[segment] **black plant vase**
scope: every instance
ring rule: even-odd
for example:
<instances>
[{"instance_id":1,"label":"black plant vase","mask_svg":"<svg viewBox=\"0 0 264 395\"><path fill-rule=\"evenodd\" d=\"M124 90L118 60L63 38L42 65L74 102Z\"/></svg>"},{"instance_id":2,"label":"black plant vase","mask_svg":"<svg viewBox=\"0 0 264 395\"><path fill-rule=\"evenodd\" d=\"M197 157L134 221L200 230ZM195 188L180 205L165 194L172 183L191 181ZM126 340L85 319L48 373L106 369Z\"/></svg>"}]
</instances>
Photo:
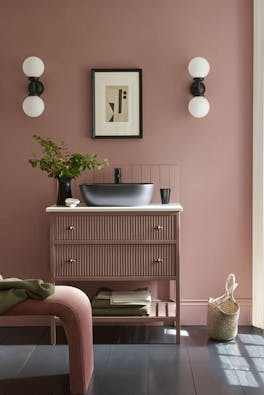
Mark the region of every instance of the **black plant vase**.
<instances>
[{"instance_id":1,"label":"black plant vase","mask_svg":"<svg viewBox=\"0 0 264 395\"><path fill-rule=\"evenodd\" d=\"M57 202L57 206L65 206L65 199L68 198L72 198L71 185L71 178L69 177L58 177L58 191Z\"/></svg>"}]
</instances>

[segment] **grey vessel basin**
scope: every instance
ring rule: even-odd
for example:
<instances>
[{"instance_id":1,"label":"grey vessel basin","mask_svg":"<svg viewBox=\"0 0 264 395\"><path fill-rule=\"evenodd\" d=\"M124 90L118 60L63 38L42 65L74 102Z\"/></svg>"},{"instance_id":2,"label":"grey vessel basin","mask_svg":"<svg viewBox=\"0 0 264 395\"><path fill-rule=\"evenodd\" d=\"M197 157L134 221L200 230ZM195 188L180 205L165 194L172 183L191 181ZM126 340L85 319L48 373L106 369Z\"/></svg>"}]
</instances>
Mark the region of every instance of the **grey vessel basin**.
<instances>
[{"instance_id":1,"label":"grey vessel basin","mask_svg":"<svg viewBox=\"0 0 264 395\"><path fill-rule=\"evenodd\" d=\"M123 183L119 184L109 183L100 183L96 184L81 184L80 189L83 199L87 206L138 206L147 205L151 202L154 186L154 184L148 183Z\"/></svg>"}]
</instances>

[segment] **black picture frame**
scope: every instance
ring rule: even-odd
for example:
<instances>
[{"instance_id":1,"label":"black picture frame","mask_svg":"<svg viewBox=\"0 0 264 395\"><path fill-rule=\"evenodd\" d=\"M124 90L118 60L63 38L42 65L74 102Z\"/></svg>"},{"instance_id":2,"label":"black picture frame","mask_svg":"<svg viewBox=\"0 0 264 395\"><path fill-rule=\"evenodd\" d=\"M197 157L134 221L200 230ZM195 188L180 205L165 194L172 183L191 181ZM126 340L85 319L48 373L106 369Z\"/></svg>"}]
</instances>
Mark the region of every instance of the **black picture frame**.
<instances>
[{"instance_id":1,"label":"black picture frame","mask_svg":"<svg viewBox=\"0 0 264 395\"><path fill-rule=\"evenodd\" d=\"M91 70L92 112L92 138L97 139L122 138L143 138L142 102L142 68L119 68L115 69L105 68L95 68ZM118 112L114 109L118 106ZM108 100L112 99L113 103ZM116 117L117 121L114 120Z\"/></svg>"}]
</instances>

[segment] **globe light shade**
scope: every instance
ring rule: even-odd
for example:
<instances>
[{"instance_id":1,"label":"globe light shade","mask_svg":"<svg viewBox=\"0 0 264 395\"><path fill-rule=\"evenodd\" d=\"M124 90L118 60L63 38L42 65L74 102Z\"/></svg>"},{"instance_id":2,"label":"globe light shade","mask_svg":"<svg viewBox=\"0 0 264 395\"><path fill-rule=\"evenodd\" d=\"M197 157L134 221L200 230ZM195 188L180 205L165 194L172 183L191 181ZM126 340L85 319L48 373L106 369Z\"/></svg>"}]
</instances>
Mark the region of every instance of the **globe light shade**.
<instances>
[{"instance_id":1,"label":"globe light shade","mask_svg":"<svg viewBox=\"0 0 264 395\"><path fill-rule=\"evenodd\" d=\"M45 105L42 99L38 96L28 96L23 102L23 110L26 115L32 117L36 117L40 116L43 112L45 108Z\"/></svg>"},{"instance_id":2,"label":"globe light shade","mask_svg":"<svg viewBox=\"0 0 264 395\"><path fill-rule=\"evenodd\" d=\"M200 118L205 117L208 113L210 109L210 105L208 101L205 97L201 96L194 96L190 101L188 107L189 111L193 117Z\"/></svg>"},{"instance_id":3,"label":"globe light shade","mask_svg":"<svg viewBox=\"0 0 264 395\"><path fill-rule=\"evenodd\" d=\"M190 74L193 78L203 78L207 76L210 70L210 66L208 62L205 58L201 57L195 57L190 61L188 66L188 70Z\"/></svg>"},{"instance_id":4,"label":"globe light shade","mask_svg":"<svg viewBox=\"0 0 264 395\"><path fill-rule=\"evenodd\" d=\"M35 56L31 56L31 57L26 58L24 62L23 61L23 66L22 66L24 74L28 77L39 77L43 74L44 70L44 65L43 61L39 58Z\"/></svg>"}]
</instances>

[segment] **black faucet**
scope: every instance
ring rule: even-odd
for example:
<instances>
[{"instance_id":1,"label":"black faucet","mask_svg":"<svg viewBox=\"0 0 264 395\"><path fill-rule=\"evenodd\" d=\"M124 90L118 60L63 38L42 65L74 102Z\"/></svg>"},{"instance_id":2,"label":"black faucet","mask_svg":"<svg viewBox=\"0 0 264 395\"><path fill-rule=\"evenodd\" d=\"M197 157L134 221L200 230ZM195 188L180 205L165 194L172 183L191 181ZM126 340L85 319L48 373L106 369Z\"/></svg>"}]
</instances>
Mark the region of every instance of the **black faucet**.
<instances>
[{"instance_id":1,"label":"black faucet","mask_svg":"<svg viewBox=\"0 0 264 395\"><path fill-rule=\"evenodd\" d=\"M114 171L114 180L115 184L120 184L121 182L121 168L115 168Z\"/></svg>"}]
</instances>

